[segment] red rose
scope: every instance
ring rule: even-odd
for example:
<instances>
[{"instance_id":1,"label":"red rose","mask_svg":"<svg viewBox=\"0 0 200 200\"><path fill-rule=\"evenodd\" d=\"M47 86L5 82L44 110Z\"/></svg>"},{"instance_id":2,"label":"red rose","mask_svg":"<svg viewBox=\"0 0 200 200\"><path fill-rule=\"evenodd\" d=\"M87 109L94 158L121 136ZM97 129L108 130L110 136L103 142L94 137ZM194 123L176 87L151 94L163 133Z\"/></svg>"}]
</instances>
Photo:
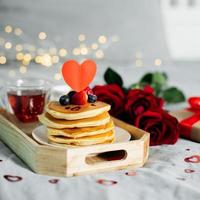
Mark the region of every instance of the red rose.
<instances>
[{"instance_id":1,"label":"red rose","mask_svg":"<svg viewBox=\"0 0 200 200\"><path fill-rule=\"evenodd\" d=\"M150 133L150 145L171 144L177 143L176 142L179 137L179 125L177 119L170 115L165 111L161 109L157 110L149 110L145 112L138 116L137 117L134 124L135 126L144 130Z\"/></svg>"},{"instance_id":2,"label":"red rose","mask_svg":"<svg viewBox=\"0 0 200 200\"><path fill-rule=\"evenodd\" d=\"M146 92L153 94L154 92L154 88L147 84L147 85L144 86L143 90Z\"/></svg>"},{"instance_id":3,"label":"red rose","mask_svg":"<svg viewBox=\"0 0 200 200\"><path fill-rule=\"evenodd\" d=\"M102 86L98 85L93 88L93 91L96 96L97 95L98 100L102 101L111 105L111 107L110 114L116 117L118 117L123 111L124 103L125 99L125 95L124 92L121 87L116 84L109 84L107 85Z\"/></svg>"},{"instance_id":4,"label":"red rose","mask_svg":"<svg viewBox=\"0 0 200 200\"><path fill-rule=\"evenodd\" d=\"M155 109L162 108L164 102L162 98L155 97L152 93L144 91L144 90L137 89L133 89L128 92L127 99L125 105L125 110L128 114L131 121L133 123L137 116L146 111L150 109Z\"/></svg>"}]
</instances>

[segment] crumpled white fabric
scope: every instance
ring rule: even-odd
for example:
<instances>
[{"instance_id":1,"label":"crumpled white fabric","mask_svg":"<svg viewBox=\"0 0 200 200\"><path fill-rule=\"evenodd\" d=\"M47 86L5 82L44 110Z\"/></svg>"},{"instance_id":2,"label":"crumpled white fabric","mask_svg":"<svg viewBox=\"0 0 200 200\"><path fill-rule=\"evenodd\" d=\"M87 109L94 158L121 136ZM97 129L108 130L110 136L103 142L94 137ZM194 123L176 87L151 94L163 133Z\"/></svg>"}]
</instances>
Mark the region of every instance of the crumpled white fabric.
<instances>
[{"instance_id":1,"label":"crumpled white fabric","mask_svg":"<svg viewBox=\"0 0 200 200\"><path fill-rule=\"evenodd\" d=\"M43 199L54 200L78 199L85 200L101 200L132 199L137 200L150 199L154 200L167 199L195 200L200 199L200 191L199 187L200 179L200 163L188 163L184 161L184 157L189 157L193 155L200 155L200 144L182 139L180 139L176 145L166 145L151 147L149 159L144 167L136 170L136 176L126 176L126 170L122 171L77 177L65 178L45 176L36 174L29 169L21 160L2 143L0 141L0 160L4 160L0 164L0 200L45 200ZM24 179L18 182L9 182L3 176L7 174L20 176ZM100 179L112 180L117 181L117 184L111 185L102 185L96 182ZM52 184L48 181L56 178L60 181L56 184ZM184 169L189 169L196 170L192 173L186 173Z\"/></svg>"}]
</instances>

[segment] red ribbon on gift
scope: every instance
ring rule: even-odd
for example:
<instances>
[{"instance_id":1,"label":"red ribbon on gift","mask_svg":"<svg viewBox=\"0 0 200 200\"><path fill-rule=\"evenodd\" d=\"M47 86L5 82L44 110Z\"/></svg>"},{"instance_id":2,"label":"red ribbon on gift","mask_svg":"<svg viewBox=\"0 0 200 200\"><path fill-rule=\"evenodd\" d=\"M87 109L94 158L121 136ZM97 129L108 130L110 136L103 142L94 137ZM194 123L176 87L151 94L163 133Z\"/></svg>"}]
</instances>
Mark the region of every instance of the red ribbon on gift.
<instances>
[{"instance_id":1,"label":"red ribbon on gift","mask_svg":"<svg viewBox=\"0 0 200 200\"><path fill-rule=\"evenodd\" d=\"M188 101L191 107L186 110L193 112L194 114L188 118L185 119L180 122L180 124L183 126L180 126L180 129L181 135L188 139L190 139L190 135L192 130L192 126L197 122L200 121L200 97L192 97L188 99Z\"/></svg>"}]
</instances>

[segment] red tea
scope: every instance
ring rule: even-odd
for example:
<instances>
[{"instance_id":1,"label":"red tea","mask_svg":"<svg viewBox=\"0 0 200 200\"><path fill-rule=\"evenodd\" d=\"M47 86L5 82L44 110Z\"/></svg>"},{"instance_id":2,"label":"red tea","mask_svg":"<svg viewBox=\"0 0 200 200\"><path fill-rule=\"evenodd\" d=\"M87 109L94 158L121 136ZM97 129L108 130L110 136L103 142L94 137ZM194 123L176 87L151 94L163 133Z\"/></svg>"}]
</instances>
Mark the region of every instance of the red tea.
<instances>
[{"instance_id":1,"label":"red tea","mask_svg":"<svg viewBox=\"0 0 200 200\"><path fill-rule=\"evenodd\" d=\"M8 99L11 107L15 115L20 121L25 122L33 122L38 120L38 119L37 115L41 114L43 111L45 103L45 100L46 92L42 90L23 90L19 91L12 91L8 92Z\"/></svg>"}]
</instances>

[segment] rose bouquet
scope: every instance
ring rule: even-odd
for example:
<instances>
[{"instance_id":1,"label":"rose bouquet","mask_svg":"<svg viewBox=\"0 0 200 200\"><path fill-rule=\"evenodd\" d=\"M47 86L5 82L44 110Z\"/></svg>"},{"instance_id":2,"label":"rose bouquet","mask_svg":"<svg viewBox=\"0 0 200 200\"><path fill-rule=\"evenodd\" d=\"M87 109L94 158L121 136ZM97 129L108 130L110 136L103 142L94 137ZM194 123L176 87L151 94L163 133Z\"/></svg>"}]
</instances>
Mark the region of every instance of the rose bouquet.
<instances>
[{"instance_id":1,"label":"rose bouquet","mask_svg":"<svg viewBox=\"0 0 200 200\"><path fill-rule=\"evenodd\" d=\"M107 84L105 85L96 85L93 89L94 93L98 96L98 99L107 103L111 105L111 109L110 114L126 122L134 125L150 133L150 145L171 144L175 144L179 136L179 124L176 118L172 116L163 109L164 103L175 103L180 102L185 100L184 94L178 89L174 87L166 88L166 82L167 78L166 74L157 72L153 74L154 73L149 73L143 77L139 82L133 84L128 88L123 88L123 81L119 74L109 68L104 75L105 80Z\"/></svg>"}]
</instances>

